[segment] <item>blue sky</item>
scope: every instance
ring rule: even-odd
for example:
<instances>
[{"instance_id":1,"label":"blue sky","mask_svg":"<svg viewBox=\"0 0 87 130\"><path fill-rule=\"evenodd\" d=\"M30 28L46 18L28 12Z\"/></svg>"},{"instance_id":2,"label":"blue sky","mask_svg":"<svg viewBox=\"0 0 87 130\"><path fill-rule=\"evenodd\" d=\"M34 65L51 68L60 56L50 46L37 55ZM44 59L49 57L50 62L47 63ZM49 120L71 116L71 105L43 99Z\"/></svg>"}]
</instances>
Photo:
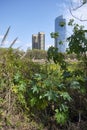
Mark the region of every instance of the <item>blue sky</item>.
<instances>
[{"instance_id":1,"label":"blue sky","mask_svg":"<svg viewBox=\"0 0 87 130\"><path fill-rule=\"evenodd\" d=\"M32 44L32 34L35 34L41 31L45 33L45 40L46 48L45 46L46 50L49 46L54 45L54 41L55 40L51 39L50 34L52 32L54 32L54 22L55 18L62 14L64 15L64 17L68 19L71 18L70 13L69 15L68 9L70 5L69 0L0 0L0 40L1 40L8 27L11 26L11 28L5 44L4 46L9 46L9 45L13 39L14 40L17 36L18 37L18 41L15 43L15 47L17 47L21 46L21 49L31 48ZM73 0L74 3L75 0Z\"/></svg>"}]
</instances>

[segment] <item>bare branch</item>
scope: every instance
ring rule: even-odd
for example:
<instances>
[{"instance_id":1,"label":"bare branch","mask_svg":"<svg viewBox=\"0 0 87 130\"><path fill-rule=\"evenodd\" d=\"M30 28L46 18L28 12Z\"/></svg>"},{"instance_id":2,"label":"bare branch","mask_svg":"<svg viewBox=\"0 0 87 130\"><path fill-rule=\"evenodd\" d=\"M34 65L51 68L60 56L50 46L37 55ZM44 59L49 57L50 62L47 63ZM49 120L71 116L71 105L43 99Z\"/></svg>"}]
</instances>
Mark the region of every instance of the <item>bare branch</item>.
<instances>
[{"instance_id":1,"label":"bare branch","mask_svg":"<svg viewBox=\"0 0 87 130\"><path fill-rule=\"evenodd\" d=\"M78 2L78 6L77 7L73 7L73 3L72 0L70 0L71 6L71 8L69 10L71 15L76 19L82 22L87 21L87 19L85 19L79 18L79 17L74 15L73 12L74 11L78 10L79 9L85 4L87 3L87 0L79 0ZM80 6L79 4L80 1Z\"/></svg>"},{"instance_id":2,"label":"bare branch","mask_svg":"<svg viewBox=\"0 0 87 130\"><path fill-rule=\"evenodd\" d=\"M80 3L82 3L78 6L74 8L73 9L73 5L72 0L70 1L73 12L74 11L75 11L80 8L85 4L87 3L87 0L83 0L83 2L80 0Z\"/></svg>"},{"instance_id":3,"label":"bare branch","mask_svg":"<svg viewBox=\"0 0 87 130\"><path fill-rule=\"evenodd\" d=\"M72 10L74 11L82 7L83 5L83 3L80 3L82 4L78 6L74 8L73 9L73 5L72 1L70 1L71 3Z\"/></svg>"},{"instance_id":4,"label":"bare branch","mask_svg":"<svg viewBox=\"0 0 87 130\"><path fill-rule=\"evenodd\" d=\"M81 19L77 17L73 14L71 9L69 9L71 15L76 19L82 22L85 21L87 21L87 19Z\"/></svg>"}]
</instances>

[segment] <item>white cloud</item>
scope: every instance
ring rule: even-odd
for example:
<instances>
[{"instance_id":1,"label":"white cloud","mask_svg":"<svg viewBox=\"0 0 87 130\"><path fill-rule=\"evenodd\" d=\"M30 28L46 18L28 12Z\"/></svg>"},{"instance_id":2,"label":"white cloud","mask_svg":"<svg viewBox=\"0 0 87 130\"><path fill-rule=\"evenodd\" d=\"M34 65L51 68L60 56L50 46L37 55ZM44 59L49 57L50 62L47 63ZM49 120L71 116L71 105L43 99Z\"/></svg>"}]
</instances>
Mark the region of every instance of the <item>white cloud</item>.
<instances>
[{"instance_id":1,"label":"white cloud","mask_svg":"<svg viewBox=\"0 0 87 130\"><path fill-rule=\"evenodd\" d=\"M18 39L16 42L16 43L20 44L18 43L22 43L22 41Z\"/></svg>"},{"instance_id":2,"label":"white cloud","mask_svg":"<svg viewBox=\"0 0 87 130\"><path fill-rule=\"evenodd\" d=\"M32 48L31 44L32 46L32 43L25 43L21 46L21 50L22 49L26 51L29 47L30 50Z\"/></svg>"},{"instance_id":3,"label":"white cloud","mask_svg":"<svg viewBox=\"0 0 87 130\"><path fill-rule=\"evenodd\" d=\"M71 2L76 3L81 3L81 0L71 0Z\"/></svg>"},{"instance_id":4,"label":"white cloud","mask_svg":"<svg viewBox=\"0 0 87 130\"><path fill-rule=\"evenodd\" d=\"M73 8L80 6L81 4L82 6L83 0L70 0L70 4L74 7Z\"/></svg>"},{"instance_id":5,"label":"white cloud","mask_svg":"<svg viewBox=\"0 0 87 130\"><path fill-rule=\"evenodd\" d=\"M0 35L0 39L4 38L3 37L3 35Z\"/></svg>"},{"instance_id":6,"label":"white cloud","mask_svg":"<svg viewBox=\"0 0 87 130\"><path fill-rule=\"evenodd\" d=\"M54 44L52 43L49 44L48 42L45 47L47 51L49 47L54 46Z\"/></svg>"}]
</instances>

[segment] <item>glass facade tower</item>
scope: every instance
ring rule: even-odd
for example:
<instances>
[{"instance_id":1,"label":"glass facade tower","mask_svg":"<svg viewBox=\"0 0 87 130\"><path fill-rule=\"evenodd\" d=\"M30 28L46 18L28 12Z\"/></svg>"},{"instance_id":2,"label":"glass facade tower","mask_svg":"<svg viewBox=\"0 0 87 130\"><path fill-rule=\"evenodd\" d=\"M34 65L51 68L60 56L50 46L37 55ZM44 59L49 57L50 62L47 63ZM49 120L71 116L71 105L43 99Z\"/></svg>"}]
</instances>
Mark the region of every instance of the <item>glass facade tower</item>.
<instances>
[{"instance_id":1,"label":"glass facade tower","mask_svg":"<svg viewBox=\"0 0 87 130\"><path fill-rule=\"evenodd\" d=\"M66 40L65 42L66 38L66 19L64 19L62 15L58 17L55 19L55 32L58 32L58 36L59 35L56 39L55 37L55 47L58 48L59 52L65 52L66 50ZM59 44L62 40L63 44ZM63 27L63 25L64 25L64 26Z\"/></svg>"}]
</instances>

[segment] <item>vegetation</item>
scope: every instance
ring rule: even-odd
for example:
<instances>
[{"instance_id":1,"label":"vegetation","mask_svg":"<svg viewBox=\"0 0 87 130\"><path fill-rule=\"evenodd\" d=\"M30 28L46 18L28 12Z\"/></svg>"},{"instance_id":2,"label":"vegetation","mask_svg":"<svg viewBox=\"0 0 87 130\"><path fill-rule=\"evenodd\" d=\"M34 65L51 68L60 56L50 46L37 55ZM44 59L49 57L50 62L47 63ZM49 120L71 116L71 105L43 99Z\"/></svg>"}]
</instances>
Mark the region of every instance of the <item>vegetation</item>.
<instances>
[{"instance_id":1,"label":"vegetation","mask_svg":"<svg viewBox=\"0 0 87 130\"><path fill-rule=\"evenodd\" d=\"M82 26L76 25L72 19L68 24L73 27L73 34L67 39L69 42L69 48L66 55L62 53L58 52L58 49L51 46L46 53L41 50L41 58L36 54L40 53L37 50L31 51L29 50L25 53L17 49L13 49L12 47L15 42L8 48L0 48L0 129L3 130L9 129L14 130L12 129L21 130L19 129L26 130L82 130L87 130L87 52L87 40L85 36L86 30ZM32 62L32 58L38 59L39 58L41 59L42 55L46 58L46 62L43 64ZM73 60L72 55L75 59L76 57L76 61L72 60L70 61L65 58L69 56ZM56 33L51 33L53 39L58 36ZM2 43L3 43L9 30L7 32L4 38ZM33 56L32 52L35 54Z\"/></svg>"},{"instance_id":2,"label":"vegetation","mask_svg":"<svg viewBox=\"0 0 87 130\"><path fill-rule=\"evenodd\" d=\"M26 56L25 57L29 59L36 59L34 60L39 59L46 59L47 57L47 52L45 50L41 50L35 49L33 50L27 49Z\"/></svg>"}]
</instances>

